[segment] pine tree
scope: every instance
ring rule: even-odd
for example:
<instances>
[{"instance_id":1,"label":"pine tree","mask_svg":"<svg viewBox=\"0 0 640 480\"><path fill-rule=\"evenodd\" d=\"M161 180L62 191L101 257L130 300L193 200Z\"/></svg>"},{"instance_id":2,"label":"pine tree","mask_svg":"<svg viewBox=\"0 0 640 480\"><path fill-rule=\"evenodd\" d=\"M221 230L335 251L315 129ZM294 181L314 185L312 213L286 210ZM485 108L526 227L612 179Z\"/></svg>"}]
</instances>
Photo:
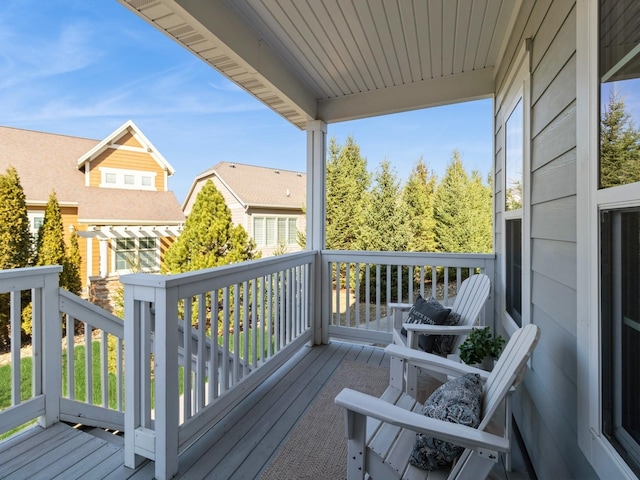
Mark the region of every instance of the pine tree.
<instances>
[{"instance_id":1,"label":"pine tree","mask_svg":"<svg viewBox=\"0 0 640 480\"><path fill-rule=\"evenodd\" d=\"M329 152L329 157L326 170L326 245L327 249L344 250L355 250L364 222L364 210L366 203L366 194L371 182L371 177L367 170L367 161L361 156L359 146L355 143L352 137L348 137L345 146L339 146L334 138L330 139Z\"/></svg>"},{"instance_id":2,"label":"pine tree","mask_svg":"<svg viewBox=\"0 0 640 480\"><path fill-rule=\"evenodd\" d=\"M468 186L469 208L472 216L470 228L471 234L468 246L467 247L470 252L481 253L490 253L493 248L493 227L492 188L490 184L484 184L478 171L473 171L470 182Z\"/></svg>"},{"instance_id":3,"label":"pine tree","mask_svg":"<svg viewBox=\"0 0 640 480\"><path fill-rule=\"evenodd\" d=\"M26 198L17 171L11 166L4 175L0 175L0 269L6 269L19 268L28 266L31 258L31 237L26 205ZM0 347L10 344L10 313L9 294L0 294Z\"/></svg>"},{"instance_id":4,"label":"pine tree","mask_svg":"<svg viewBox=\"0 0 640 480\"><path fill-rule=\"evenodd\" d=\"M624 101L615 91L610 91L608 103L604 110L601 120L600 141L600 183L602 188L617 186L640 181L640 131L635 128L629 114L627 113Z\"/></svg>"},{"instance_id":5,"label":"pine tree","mask_svg":"<svg viewBox=\"0 0 640 480\"><path fill-rule=\"evenodd\" d=\"M436 189L434 199L435 234L439 252L456 253L469 252L468 248L471 242L473 220L470 209L469 186L470 181L458 151L454 151L453 156L447 167L444 177Z\"/></svg>"},{"instance_id":6,"label":"pine tree","mask_svg":"<svg viewBox=\"0 0 640 480\"><path fill-rule=\"evenodd\" d=\"M373 251L406 251L407 245L407 239L406 212L401 201L401 192L399 180L389 161L385 160L380 163L379 170L375 173L374 185L368 197L369 201L366 207L364 216L365 220L358 243L359 249Z\"/></svg>"},{"instance_id":7,"label":"pine tree","mask_svg":"<svg viewBox=\"0 0 640 480\"><path fill-rule=\"evenodd\" d=\"M248 235L245 229L241 226L232 226L231 213L222 195L209 179L198 194L191 212L186 220L184 229L181 234L168 249L165 255L166 270L170 273L179 273L208 268L259 258L260 253L255 250L255 243Z\"/></svg>"},{"instance_id":8,"label":"pine tree","mask_svg":"<svg viewBox=\"0 0 640 480\"><path fill-rule=\"evenodd\" d=\"M435 252L437 247L434 230L435 224L433 209L434 194L437 182L436 176L428 170L427 164L420 158L413 168L404 187L402 198L407 214L408 239L407 250L417 252Z\"/></svg>"}]
</instances>

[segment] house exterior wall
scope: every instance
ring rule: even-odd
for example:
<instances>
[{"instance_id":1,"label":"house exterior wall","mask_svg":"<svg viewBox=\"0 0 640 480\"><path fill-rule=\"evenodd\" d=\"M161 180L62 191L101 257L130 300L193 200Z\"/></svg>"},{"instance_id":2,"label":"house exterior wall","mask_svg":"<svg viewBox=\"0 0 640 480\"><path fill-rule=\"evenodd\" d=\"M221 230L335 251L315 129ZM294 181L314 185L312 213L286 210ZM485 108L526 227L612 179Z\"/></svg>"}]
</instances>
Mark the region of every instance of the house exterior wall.
<instances>
[{"instance_id":1,"label":"house exterior wall","mask_svg":"<svg viewBox=\"0 0 640 480\"><path fill-rule=\"evenodd\" d=\"M525 3L497 76L498 101L495 106L495 240L498 262L496 269L498 284L505 285L504 272L504 133L501 128L505 106L499 103L501 88L514 67L517 51L527 38L533 39L530 55L530 167L525 174L525 199L529 198L529 206L524 208L523 224L528 223L530 234L522 254L527 254L531 270L523 272L530 280L529 318L523 317L523 324L531 322L541 327L541 337L522 385L514 397L513 412L538 478L598 478L577 444L577 330L576 167L576 4L569 1L547 1ZM498 288L495 317L498 328L504 335L504 288Z\"/></svg>"},{"instance_id":2,"label":"house exterior wall","mask_svg":"<svg viewBox=\"0 0 640 480\"><path fill-rule=\"evenodd\" d=\"M99 187L101 183L101 174L100 167L128 170L151 172L155 173L155 189L159 191L166 190L164 170L148 153L141 151L135 151L124 149L118 149L108 148L90 162L90 186L95 187Z\"/></svg>"}]
</instances>

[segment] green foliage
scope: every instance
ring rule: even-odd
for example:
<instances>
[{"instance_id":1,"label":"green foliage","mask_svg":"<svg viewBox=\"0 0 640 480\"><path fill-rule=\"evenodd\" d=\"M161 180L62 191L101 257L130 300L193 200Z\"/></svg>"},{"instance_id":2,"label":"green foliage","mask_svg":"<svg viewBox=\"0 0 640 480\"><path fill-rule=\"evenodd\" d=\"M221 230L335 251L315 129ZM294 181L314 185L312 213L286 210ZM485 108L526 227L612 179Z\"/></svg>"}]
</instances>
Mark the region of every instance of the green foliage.
<instances>
[{"instance_id":1,"label":"green foliage","mask_svg":"<svg viewBox=\"0 0 640 480\"><path fill-rule=\"evenodd\" d=\"M407 215L408 240L407 245L408 251L419 252L435 252L437 247L435 235L434 202L434 196L437 180L436 175L429 171L426 163L421 158L414 166L404 187L402 198Z\"/></svg>"},{"instance_id":2,"label":"green foliage","mask_svg":"<svg viewBox=\"0 0 640 480\"><path fill-rule=\"evenodd\" d=\"M184 229L181 234L166 252L165 258L166 268L169 273L180 273L230 264L258 258L261 254L255 250L255 244L241 225L233 226L231 218L231 213L225 202L223 196L209 179L198 194L191 212L187 217Z\"/></svg>"},{"instance_id":3,"label":"green foliage","mask_svg":"<svg viewBox=\"0 0 640 480\"><path fill-rule=\"evenodd\" d=\"M28 266L31 258L31 246L32 238L30 233L29 222L27 214L26 199L16 168L10 167L4 175L0 175L0 269L6 269L19 268Z\"/></svg>"},{"instance_id":4,"label":"green foliage","mask_svg":"<svg viewBox=\"0 0 640 480\"><path fill-rule=\"evenodd\" d=\"M326 248L337 250L352 250L357 249L364 222L364 213L367 202L367 194L371 181L371 177L367 170L367 161L361 156L359 146L355 143L352 137L348 137L344 146L339 146L334 138L330 139L329 154L326 170Z\"/></svg>"},{"instance_id":5,"label":"green foliage","mask_svg":"<svg viewBox=\"0 0 640 480\"><path fill-rule=\"evenodd\" d=\"M491 187L484 185L476 171L470 179L458 152L454 151L452 159L447 167L445 175L435 191L434 206L435 232L439 251L454 253L483 253L490 252L492 247L492 224Z\"/></svg>"},{"instance_id":6,"label":"green foliage","mask_svg":"<svg viewBox=\"0 0 640 480\"><path fill-rule=\"evenodd\" d=\"M82 288L82 283L80 273L81 261L81 257L79 249L77 232L73 228L70 239L70 244L69 253L64 262L61 282L62 286L74 294L79 295Z\"/></svg>"},{"instance_id":7,"label":"green foliage","mask_svg":"<svg viewBox=\"0 0 640 480\"><path fill-rule=\"evenodd\" d=\"M36 259L36 265L60 265L64 266L66 262L66 247L64 239L64 231L61 213L55 192L53 191L50 195L46 208L43 222L38 232ZM61 286L65 286L63 283L64 275L61 275Z\"/></svg>"},{"instance_id":8,"label":"green foliage","mask_svg":"<svg viewBox=\"0 0 640 480\"><path fill-rule=\"evenodd\" d=\"M388 159L380 162L380 167L375 175L373 188L368 196L368 202L364 210L364 223L362 227L360 237L357 243L359 249L373 251L406 251L407 243L406 211L401 201L400 182Z\"/></svg>"},{"instance_id":9,"label":"green foliage","mask_svg":"<svg viewBox=\"0 0 640 480\"><path fill-rule=\"evenodd\" d=\"M487 357L498 359L504 346L505 341L500 335L493 337L490 327L478 328L473 330L459 347L460 355L460 359L465 363L469 365L480 363Z\"/></svg>"},{"instance_id":10,"label":"green foliage","mask_svg":"<svg viewBox=\"0 0 640 480\"><path fill-rule=\"evenodd\" d=\"M640 181L640 131L635 128L629 114L627 113L624 100L613 90L609 96L608 103L602 114L600 134L600 181L601 187L606 188Z\"/></svg>"},{"instance_id":11,"label":"green foliage","mask_svg":"<svg viewBox=\"0 0 640 480\"><path fill-rule=\"evenodd\" d=\"M32 238L30 232L26 204L26 199L17 171L11 166L4 175L0 175L0 269L22 268L28 266L32 257L31 246ZM0 348L10 344L10 296L7 292L0 295ZM27 304L23 301L23 306Z\"/></svg>"}]
</instances>

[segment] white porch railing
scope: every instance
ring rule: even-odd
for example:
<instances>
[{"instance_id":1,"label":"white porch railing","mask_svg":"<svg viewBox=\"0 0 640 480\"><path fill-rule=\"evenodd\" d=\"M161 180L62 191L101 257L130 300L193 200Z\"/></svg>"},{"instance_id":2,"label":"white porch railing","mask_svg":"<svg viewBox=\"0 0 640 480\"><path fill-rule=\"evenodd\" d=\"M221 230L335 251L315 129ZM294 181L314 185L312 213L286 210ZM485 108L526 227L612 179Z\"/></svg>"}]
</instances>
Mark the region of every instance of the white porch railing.
<instances>
[{"instance_id":1,"label":"white porch railing","mask_svg":"<svg viewBox=\"0 0 640 480\"><path fill-rule=\"evenodd\" d=\"M58 287L58 276L62 269L58 266L0 270L0 314L8 314L10 319L11 356L11 406L0 411L0 435L37 419L40 425L46 427L60 420L122 430L124 423L122 396L123 373L122 362L123 321L107 312ZM30 348L22 348L21 337L23 309L31 303L32 338ZM74 337L75 331L84 331L81 349ZM114 353L111 360L108 354L109 337L113 337ZM31 392L26 392L22 380L31 383ZM68 334L63 341L63 322ZM94 377L93 370L101 372ZM93 356L94 344L97 356Z\"/></svg>"},{"instance_id":2,"label":"white porch railing","mask_svg":"<svg viewBox=\"0 0 640 480\"><path fill-rule=\"evenodd\" d=\"M184 274L167 276L140 274L123 276L121 280L125 287L126 388L125 443L125 465L134 467L144 458L155 459L155 475L157 479L170 478L178 471L178 454L291 356L298 349L312 338L309 289L316 252L303 252Z\"/></svg>"},{"instance_id":3,"label":"white porch railing","mask_svg":"<svg viewBox=\"0 0 640 480\"><path fill-rule=\"evenodd\" d=\"M442 304L449 305L454 303L449 291L455 292L463 280L472 273L486 273L493 282L495 254L460 254L336 251L322 251L323 281L327 283L323 291L323 331L327 335L348 340L385 344L391 343L392 322L387 319L386 303L413 303L418 293L424 297L435 296ZM483 324L493 321L493 301L487 301L482 317Z\"/></svg>"}]
</instances>

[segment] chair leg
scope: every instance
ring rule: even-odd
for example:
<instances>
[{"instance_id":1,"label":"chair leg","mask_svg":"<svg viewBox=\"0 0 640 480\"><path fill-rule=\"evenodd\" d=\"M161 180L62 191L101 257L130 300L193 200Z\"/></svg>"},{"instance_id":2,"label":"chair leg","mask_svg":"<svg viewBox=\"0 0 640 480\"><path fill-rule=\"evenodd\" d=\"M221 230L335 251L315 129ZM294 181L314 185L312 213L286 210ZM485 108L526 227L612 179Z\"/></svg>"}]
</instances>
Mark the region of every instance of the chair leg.
<instances>
[{"instance_id":1,"label":"chair leg","mask_svg":"<svg viewBox=\"0 0 640 480\"><path fill-rule=\"evenodd\" d=\"M347 456L347 480L364 480L365 476L364 470L366 446L366 416L347 410L345 413L346 417L347 439L347 447L348 451Z\"/></svg>"}]
</instances>

